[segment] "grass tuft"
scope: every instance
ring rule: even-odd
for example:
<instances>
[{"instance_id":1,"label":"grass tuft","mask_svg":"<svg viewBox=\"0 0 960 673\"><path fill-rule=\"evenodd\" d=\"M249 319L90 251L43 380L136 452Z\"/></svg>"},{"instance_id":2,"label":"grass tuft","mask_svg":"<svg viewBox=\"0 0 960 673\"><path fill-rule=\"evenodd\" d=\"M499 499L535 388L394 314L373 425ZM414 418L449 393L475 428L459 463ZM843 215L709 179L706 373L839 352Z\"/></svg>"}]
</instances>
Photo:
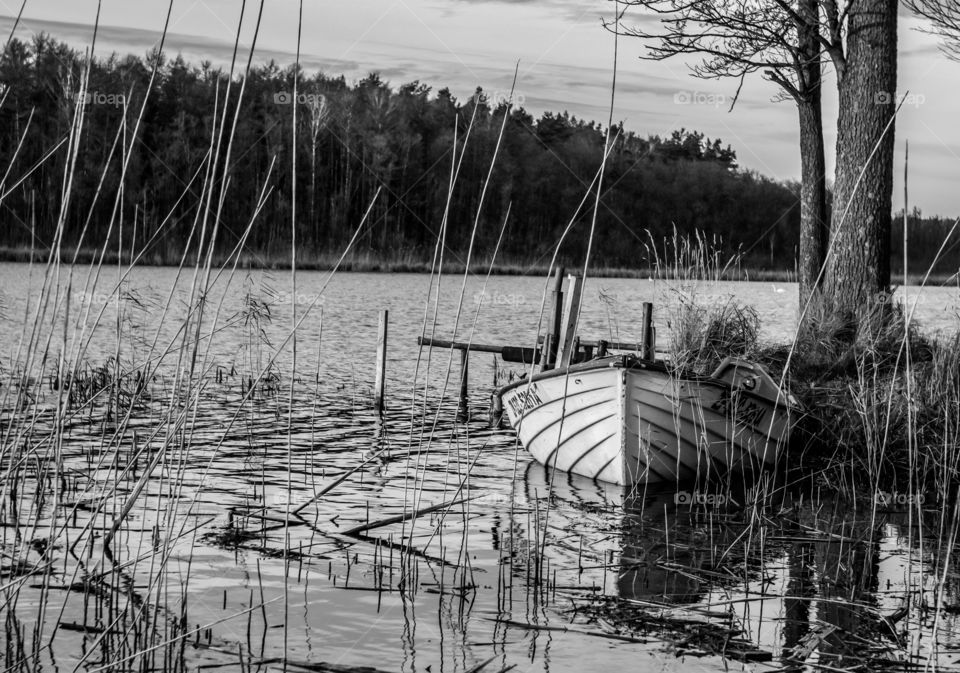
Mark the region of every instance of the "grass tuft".
<instances>
[{"instance_id":1,"label":"grass tuft","mask_svg":"<svg viewBox=\"0 0 960 673\"><path fill-rule=\"evenodd\" d=\"M685 297L674 311L670 322L671 330L671 348L674 363L679 367L706 374L712 372L727 356L749 357L757 350L760 325L759 316L753 307L741 305L730 299L720 305L702 306Z\"/></svg>"}]
</instances>

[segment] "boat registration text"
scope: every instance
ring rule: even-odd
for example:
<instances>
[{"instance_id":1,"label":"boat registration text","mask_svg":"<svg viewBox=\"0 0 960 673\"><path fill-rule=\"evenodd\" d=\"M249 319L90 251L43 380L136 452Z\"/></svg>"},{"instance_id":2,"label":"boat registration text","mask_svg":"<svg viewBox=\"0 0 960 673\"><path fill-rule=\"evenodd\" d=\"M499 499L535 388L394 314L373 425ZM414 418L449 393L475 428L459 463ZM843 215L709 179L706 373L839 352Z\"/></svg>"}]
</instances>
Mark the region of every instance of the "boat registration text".
<instances>
[{"instance_id":1,"label":"boat registration text","mask_svg":"<svg viewBox=\"0 0 960 673\"><path fill-rule=\"evenodd\" d=\"M525 413L540 406L544 403L539 389L536 383L533 383L528 386L518 390L517 394L513 396L509 396L507 402L514 416L519 419Z\"/></svg>"}]
</instances>

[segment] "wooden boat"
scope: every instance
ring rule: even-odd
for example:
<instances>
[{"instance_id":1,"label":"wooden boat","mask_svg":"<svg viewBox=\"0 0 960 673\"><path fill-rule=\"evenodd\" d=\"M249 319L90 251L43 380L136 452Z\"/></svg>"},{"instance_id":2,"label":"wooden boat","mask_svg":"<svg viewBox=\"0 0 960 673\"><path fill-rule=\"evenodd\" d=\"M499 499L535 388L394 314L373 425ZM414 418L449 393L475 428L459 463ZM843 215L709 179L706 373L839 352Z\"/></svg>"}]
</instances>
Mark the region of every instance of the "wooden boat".
<instances>
[{"instance_id":1,"label":"wooden boat","mask_svg":"<svg viewBox=\"0 0 960 673\"><path fill-rule=\"evenodd\" d=\"M656 357L651 303L645 303L641 338L637 344L581 341L576 334L582 285L576 276L569 276L566 293L562 284L562 271L558 271L553 294L553 318L546 337L533 348L487 345L421 338L421 346L461 349L464 374L468 350L497 353L505 360L533 365L529 375L494 392L491 407L491 419L506 416L526 450L543 465L619 485L692 480L740 469L746 477L775 464L798 412L795 400L775 383L760 365L737 358L726 358L709 377L672 367ZM461 376L461 409L466 409L466 375ZM634 351L627 354L607 355L612 350Z\"/></svg>"},{"instance_id":2,"label":"wooden boat","mask_svg":"<svg viewBox=\"0 0 960 673\"><path fill-rule=\"evenodd\" d=\"M709 376L673 371L663 363L626 354L600 358L539 373L496 391L505 413L527 451L541 464L595 479L625 485L652 482L693 480L714 473L742 469L747 471L772 465L788 437L795 404L758 364L729 357Z\"/></svg>"}]
</instances>

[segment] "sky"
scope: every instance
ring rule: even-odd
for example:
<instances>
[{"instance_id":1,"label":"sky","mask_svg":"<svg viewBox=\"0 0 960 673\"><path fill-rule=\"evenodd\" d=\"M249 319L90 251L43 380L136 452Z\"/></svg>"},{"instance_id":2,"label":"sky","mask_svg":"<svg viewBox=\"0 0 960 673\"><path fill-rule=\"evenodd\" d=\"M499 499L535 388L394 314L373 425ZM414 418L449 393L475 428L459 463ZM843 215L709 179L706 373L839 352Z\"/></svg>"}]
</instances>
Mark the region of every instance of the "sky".
<instances>
[{"instance_id":1,"label":"sky","mask_svg":"<svg viewBox=\"0 0 960 673\"><path fill-rule=\"evenodd\" d=\"M545 111L567 111L579 117L605 122L609 118L614 64L614 37L601 23L613 16L613 2L602 0L304 0L300 62L306 67L355 81L374 71L395 86L417 79L437 89L445 86L463 100L479 86L495 101L508 96L516 70L517 80L514 100L536 116ZM746 80L733 111L728 108L739 83L731 80L707 81L691 77L689 63L678 59L658 62L642 59L646 46L637 38L621 37L617 53L614 118L639 135L668 135L677 128L695 129L732 145L741 166L780 179L799 179L798 123L795 104L774 101L778 88L756 75ZM943 57L937 38L922 32L920 20L901 13L899 94L907 97L898 121L894 209L903 207L904 143L909 142L909 205L929 215L959 216L960 206L960 64ZM241 19L243 0L173 0L166 53L181 53L189 60L228 63ZM170 0L102 0L97 51L143 54L159 42ZM27 0L18 35L25 38L41 30L81 48L90 45L97 0ZM291 65L296 58L299 0L265 0L254 58ZM833 174L834 121L837 113L835 82L831 76L826 88L825 112L828 176ZM250 48L260 7L260 0L247 0L241 30L241 47ZM22 0L0 0L0 31L7 36ZM628 23L650 21L636 9L625 17Z\"/></svg>"}]
</instances>

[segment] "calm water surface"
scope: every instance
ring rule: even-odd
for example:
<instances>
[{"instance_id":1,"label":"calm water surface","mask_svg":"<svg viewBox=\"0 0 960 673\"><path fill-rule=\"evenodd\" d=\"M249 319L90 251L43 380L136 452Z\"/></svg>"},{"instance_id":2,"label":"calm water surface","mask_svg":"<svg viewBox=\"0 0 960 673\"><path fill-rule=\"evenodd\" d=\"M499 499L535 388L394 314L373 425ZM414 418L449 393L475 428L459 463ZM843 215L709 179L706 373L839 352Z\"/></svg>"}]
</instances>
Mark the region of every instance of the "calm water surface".
<instances>
[{"instance_id":1,"label":"calm water surface","mask_svg":"<svg viewBox=\"0 0 960 673\"><path fill-rule=\"evenodd\" d=\"M505 367L488 354L470 358L470 421L457 422L458 356L416 347L420 332L482 343L534 345L545 280L507 277L443 278L438 307L428 303L429 277L400 274L298 274L295 290L287 273L224 272L205 296L204 321L184 335L193 273L140 267L117 284L117 269L105 270L96 283L61 269L60 294L71 298L38 323L33 318L43 281L40 268L0 264L0 366L4 375L5 475L24 475L4 510L2 585L19 591L4 603L6 666L13 670L161 670L268 670L317 670L320 662L390 671L468 672L492 658L482 670L584 671L616 667L633 670L846 670L858 666L904 670L931 662L950 668L959 658L957 570L945 542L938 542L940 505L865 512L821 494L768 491L762 507L753 502L768 485L698 494L670 488L632 493L531 465L509 431L488 429L484 415L496 371ZM638 337L641 303L654 301L660 346L666 348L672 313L691 293L702 303L736 300L757 308L766 341L788 342L796 325L796 285L725 283L678 287L644 280L591 279L580 324L583 336L628 341ZM107 394L80 403L59 422L52 375L60 358L97 367L113 359L126 372L157 365L143 396L125 423ZM187 634L173 664L129 646L137 606L150 606L158 633ZM958 290L937 287L919 294L915 318L930 332L958 329ZM372 410L373 361L379 309L390 310L387 414L381 423ZM31 413L11 409L13 373L33 377ZM175 376L194 361L192 395L180 399ZM116 520L122 522L108 553L102 541ZM30 338L48 354L30 358Z\"/></svg>"}]
</instances>

